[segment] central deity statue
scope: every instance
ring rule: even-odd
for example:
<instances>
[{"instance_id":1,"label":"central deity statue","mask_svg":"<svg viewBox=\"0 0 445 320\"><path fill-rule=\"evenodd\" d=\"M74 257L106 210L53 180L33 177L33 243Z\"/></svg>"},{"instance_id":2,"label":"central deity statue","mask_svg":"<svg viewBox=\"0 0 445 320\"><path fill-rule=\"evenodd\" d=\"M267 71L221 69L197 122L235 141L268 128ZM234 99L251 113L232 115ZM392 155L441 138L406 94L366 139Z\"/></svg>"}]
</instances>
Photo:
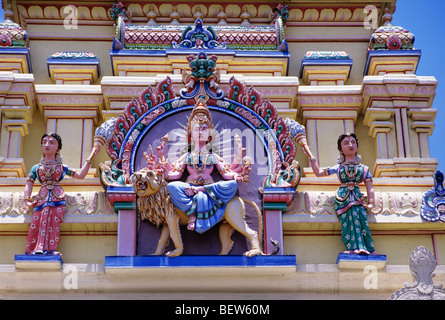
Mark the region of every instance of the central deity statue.
<instances>
[{"instance_id":1,"label":"central deity statue","mask_svg":"<svg viewBox=\"0 0 445 320\"><path fill-rule=\"evenodd\" d=\"M173 241L175 249L165 254L169 256L175 256L183 254L183 244L178 225L187 225L188 230L195 231L202 234L220 222L219 229L219 237L221 245L221 254L226 255L231 251L234 243L231 239L232 232L236 230L245 236L250 243L251 249L243 254L250 256L262 254L260 241L262 229L262 216L260 210L254 202L235 195L238 189L238 182L249 182L248 174L251 169L251 161L249 157L242 157L246 150L242 146L241 139L235 134L235 156L233 161L230 165L219 155L213 152L212 145L215 136L211 116L204 100L199 98L191 113L187 126L187 134L188 146L186 152L172 163L166 156L166 144L168 140L168 134L162 137L160 145L156 147L156 156L150 146L150 152L143 152L148 166L133 174L129 179L134 185L138 197L138 208L143 218L148 220L162 228L155 255L163 254L169 236ZM259 228L258 232L251 229L245 221L245 203L252 205L257 214L259 221ZM216 167L223 180L214 181L212 174ZM179 181L186 170L188 174L186 181Z\"/></svg>"},{"instance_id":2,"label":"central deity statue","mask_svg":"<svg viewBox=\"0 0 445 320\"><path fill-rule=\"evenodd\" d=\"M263 226L262 213L255 202L237 195L240 182L249 182L253 160L248 157L239 135L230 136L230 147L224 140L223 149L232 151L231 158L222 157L218 152L221 137L227 138L227 130L245 128L251 131L260 144L249 145L264 162L258 162L258 169L266 169L261 187L259 170L253 175L252 182L261 194L267 188L296 188L300 179L299 164L294 158L296 151L295 140L302 148L307 148L305 128L296 122L278 116L278 111L268 99L264 101L259 91L252 87L247 89L245 84L231 76L228 93L219 88L220 72L216 67L217 55L207 55L204 51L196 55L187 56L190 68L183 71L182 78L185 85L179 92L179 98L175 93L169 76L157 84L155 89L149 86L141 92L139 99L133 99L117 119L108 119L96 132L95 141L107 144L107 152L113 161L111 167L101 164L101 181L107 188L133 185L136 196L137 208L142 220L148 220L162 230L154 255L163 255L168 239L172 239L175 249L165 255L178 256L184 252L179 226L186 226L190 230L202 234L218 224L219 239L221 244L220 254L225 255L230 252L234 243L230 238L235 230L245 236L250 244L250 249L243 254L250 256L264 254L261 249ZM183 111L192 109L187 119L179 120L185 129L186 147L181 146L179 158L170 156L179 144L173 148L169 142L168 127L172 128L172 120L179 119ZM209 108L223 114L229 121L223 125L224 135L216 133ZM252 223L258 231L253 230L248 223L253 216L252 207L258 218L258 224ZM269 238L274 248L270 254L276 254L280 249L279 241ZM150 140L162 136L161 141L152 146ZM246 219L245 203L251 206ZM166 127L158 125L165 120ZM146 164L140 162L142 154ZM286 195L286 205L291 200ZM250 194L244 190L240 193Z\"/></svg>"},{"instance_id":3,"label":"central deity statue","mask_svg":"<svg viewBox=\"0 0 445 320\"><path fill-rule=\"evenodd\" d=\"M212 151L212 142L214 138L214 130L211 115L203 100L198 100L190 116L187 127L188 151L171 164L165 156L165 144L169 136L165 136L160 145L156 148L160 160L157 168L161 167L165 179L171 181L167 186L169 194L174 205L189 217L188 228L202 234L223 219L227 203L233 198L238 189L238 183L248 179L247 173L250 169L249 165L243 165L242 161L245 150L242 146L240 137L235 136L236 148L234 161L230 164L217 154ZM211 178L215 167L224 179L216 182ZM155 166L154 159L148 155L147 160L149 167ZM186 170L188 174L186 182L178 181Z\"/></svg>"},{"instance_id":4,"label":"central deity statue","mask_svg":"<svg viewBox=\"0 0 445 320\"><path fill-rule=\"evenodd\" d=\"M169 134L164 135L155 150L151 147L143 153L147 166L133 174L130 179L138 196L137 204L143 220L147 219L162 229L155 254L163 254L169 236L176 247L173 251L166 253L169 257L183 254L183 244L178 225L187 225L187 229L202 234L219 223L219 237L221 245L221 255L229 254L234 244L230 237L235 229L247 238L251 247L244 255L250 256L263 254L261 249L262 229L262 215L258 207L253 201L236 196L239 182L249 182L252 160L245 155L246 151L239 136L234 135L233 160L230 164L222 158L213 148L216 134L207 102L222 97L222 92L218 90L219 72L213 73L217 56L207 57L205 53L200 53L197 57L188 56L192 73L184 72L183 77L186 87L180 96L194 106L187 121L186 132L187 146L175 161L170 161L167 156L166 144L169 139ZM258 215L259 225L258 233L251 229L245 219L245 203L251 205ZM215 168L220 174L214 174Z\"/></svg>"}]
</instances>

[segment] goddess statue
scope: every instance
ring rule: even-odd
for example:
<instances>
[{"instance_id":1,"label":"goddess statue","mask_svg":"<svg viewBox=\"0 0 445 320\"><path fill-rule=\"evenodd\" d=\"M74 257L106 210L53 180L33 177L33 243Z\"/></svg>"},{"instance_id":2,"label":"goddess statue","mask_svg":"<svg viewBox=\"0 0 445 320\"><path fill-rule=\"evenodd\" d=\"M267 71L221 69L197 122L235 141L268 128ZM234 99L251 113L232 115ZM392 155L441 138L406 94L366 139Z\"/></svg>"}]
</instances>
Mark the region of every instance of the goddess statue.
<instances>
[{"instance_id":1,"label":"goddess statue","mask_svg":"<svg viewBox=\"0 0 445 320\"><path fill-rule=\"evenodd\" d=\"M337 142L337 147L340 153L338 160L338 164L332 167L320 169L316 159L307 150L303 149L306 155L310 157L310 164L316 176L324 176L336 173L341 184L336 193L334 205L341 225L342 240L346 248L345 253L368 254L375 254L374 243L369 228L367 218L367 210L372 210L374 203L374 193L372 179L368 167L362 164L360 155L357 153L358 145L358 140L355 134L347 132L340 135ZM365 198L360 191L359 183L364 182L367 190L367 204Z\"/></svg>"},{"instance_id":2,"label":"goddess statue","mask_svg":"<svg viewBox=\"0 0 445 320\"><path fill-rule=\"evenodd\" d=\"M62 147L62 138L56 133L44 133L41 139L42 152L43 154L40 162L32 167L27 179L24 192L24 204L28 209L33 208L32 220L27 237L26 254L41 254L62 255L57 249L60 239L60 226L65 212L66 200L65 192L60 185L60 182L66 175L78 179L82 179L86 176L91 165L91 161L99 150L97 148L93 148L92 152L79 172L70 168L62 163L62 158L60 154ZM37 195L31 198L33 186L36 179L42 184Z\"/></svg>"},{"instance_id":3,"label":"goddess statue","mask_svg":"<svg viewBox=\"0 0 445 320\"><path fill-rule=\"evenodd\" d=\"M234 197L238 189L238 182L249 180L247 174L250 170L250 163L243 162L243 154L246 150L242 146L241 139L235 135L236 148L235 158L232 164L227 163L222 157L212 151L212 143L215 137L211 115L204 101L200 98L191 112L187 127L187 133L188 151L171 164L165 156L165 144L168 140L168 135L164 137L160 145L156 148L160 159L159 164L162 168L164 179L172 181L167 186L169 194L174 205L180 210L186 213L189 219L187 228L202 234L223 219L226 204ZM215 182L211 175L215 167L224 180ZM182 177L185 170L189 173L186 182L176 181ZM145 157L150 166L149 155ZM156 166L153 159L151 165Z\"/></svg>"}]
</instances>

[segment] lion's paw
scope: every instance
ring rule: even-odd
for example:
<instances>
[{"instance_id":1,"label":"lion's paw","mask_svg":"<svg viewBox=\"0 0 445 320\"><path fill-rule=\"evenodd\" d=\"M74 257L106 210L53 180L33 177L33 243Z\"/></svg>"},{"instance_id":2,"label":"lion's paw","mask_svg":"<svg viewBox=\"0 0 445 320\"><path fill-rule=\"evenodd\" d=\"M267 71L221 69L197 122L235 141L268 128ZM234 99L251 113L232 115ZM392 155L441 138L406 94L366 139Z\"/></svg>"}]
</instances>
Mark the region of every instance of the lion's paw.
<instances>
[{"instance_id":1,"label":"lion's paw","mask_svg":"<svg viewBox=\"0 0 445 320\"><path fill-rule=\"evenodd\" d=\"M258 255L263 255L263 252L261 250L257 249L254 249L250 250L244 253L245 256L252 257Z\"/></svg>"},{"instance_id":2,"label":"lion's paw","mask_svg":"<svg viewBox=\"0 0 445 320\"><path fill-rule=\"evenodd\" d=\"M183 251L182 249L176 249L172 251L166 253L166 256L173 257L179 256L182 255Z\"/></svg>"}]
</instances>

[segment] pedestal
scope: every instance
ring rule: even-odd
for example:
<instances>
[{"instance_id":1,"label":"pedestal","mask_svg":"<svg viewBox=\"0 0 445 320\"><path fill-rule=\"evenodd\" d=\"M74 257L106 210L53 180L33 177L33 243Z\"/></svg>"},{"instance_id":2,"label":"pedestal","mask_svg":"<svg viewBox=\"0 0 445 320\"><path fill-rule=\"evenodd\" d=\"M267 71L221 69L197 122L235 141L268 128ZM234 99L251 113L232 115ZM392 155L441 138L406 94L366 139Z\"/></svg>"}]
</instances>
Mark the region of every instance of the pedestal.
<instances>
[{"instance_id":1,"label":"pedestal","mask_svg":"<svg viewBox=\"0 0 445 320\"><path fill-rule=\"evenodd\" d=\"M251 257L243 256L238 256L200 255L190 255L186 256L171 257L165 256L105 256L105 268L106 272L116 270L148 268L183 267L195 268L208 267L289 267L295 272L297 264L295 255L280 255L268 256L260 255Z\"/></svg>"},{"instance_id":2,"label":"pedestal","mask_svg":"<svg viewBox=\"0 0 445 320\"><path fill-rule=\"evenodd\" d=\"M376 268L377 270L382 269L386 266L386 255L366 255L343 253L339 253L337 260L337 265L339 269L350 270L363 270L366 268L371 266Z\"/></svg>"},{"instance_id":3,"label":"pedestal","mask_svg":"<svg viewBox=\"0 0 445 320\"><path fill-rule=\"evenodd\" d=\"M48 271L61 270L63 265L63 261L61 255L47 255L43 254L31 255L26 254L24 255L15 255L15 265L17 269L36 270L46 270Z\"/></svg>"}]
</instances>

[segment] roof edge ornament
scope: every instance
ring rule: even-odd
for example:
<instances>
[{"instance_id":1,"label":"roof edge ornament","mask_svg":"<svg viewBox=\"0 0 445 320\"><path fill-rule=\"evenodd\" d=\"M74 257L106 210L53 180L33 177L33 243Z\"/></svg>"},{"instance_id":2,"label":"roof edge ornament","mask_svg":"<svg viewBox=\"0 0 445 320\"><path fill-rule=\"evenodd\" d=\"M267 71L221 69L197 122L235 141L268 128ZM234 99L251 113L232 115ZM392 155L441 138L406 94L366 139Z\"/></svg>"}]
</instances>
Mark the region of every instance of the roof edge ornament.
<instances>
[{"instance_id":1,"label":"roof edge ornament","mask_svg":"<svg viewBox=\"0 0 445 320\"><path fill-rule=\"evenodd\" d=\"M182 33L181 37L181 41L179 44L175 42L172 43L172 47L175 49L226 49L226 43L219 43L218 38L216 33L211 26L204 26L203 22L201 18L197 18L193 26L188 26Z\"/></svg>"}]
</instances>

